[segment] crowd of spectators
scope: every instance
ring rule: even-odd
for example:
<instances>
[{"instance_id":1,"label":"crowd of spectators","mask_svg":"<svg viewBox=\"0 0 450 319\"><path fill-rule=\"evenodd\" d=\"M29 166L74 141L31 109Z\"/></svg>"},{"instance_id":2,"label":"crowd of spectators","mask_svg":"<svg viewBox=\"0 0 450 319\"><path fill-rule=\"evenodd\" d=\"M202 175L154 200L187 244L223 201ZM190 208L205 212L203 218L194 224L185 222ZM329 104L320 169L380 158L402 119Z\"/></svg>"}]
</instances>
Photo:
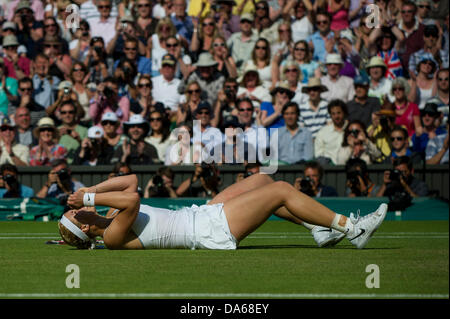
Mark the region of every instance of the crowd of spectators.
<instances>
[{"instance_id":1,"label":"crowd of spectators","mask_svg":"<svg viewBox=\"0 0 450 319\"><path fill-rule=\"evenodd\" d=\"M173 188L172 165L191 165L213 158L216 164L266 165L268 154L277 154L277 165L308 164L302 177L295 182L300 190L301 180L309 180L312 196L336 193L320 183L324 165L358 166L360 187L348 183L347 196L383 194L364 174L371 165L405 163L411 172L410 164L448 164L449 62L449 2L440 0L127 0L0 0L0 165L7 164L6 171L14 176L19 166L49 166L49 181L36 195L43 197L52 192L63 197L79 185L70 179L70 165L166 165L156 174L163 177L164 192L171 197L202 193L210 195L217 191L215 185L193 191L195 185L201 188L202 165L197 165L196 174L177 188ZM152 178L144 191L148 197L157 183ZM63 180L58 173L63 165Z\"/></svg>"}]
</instances>

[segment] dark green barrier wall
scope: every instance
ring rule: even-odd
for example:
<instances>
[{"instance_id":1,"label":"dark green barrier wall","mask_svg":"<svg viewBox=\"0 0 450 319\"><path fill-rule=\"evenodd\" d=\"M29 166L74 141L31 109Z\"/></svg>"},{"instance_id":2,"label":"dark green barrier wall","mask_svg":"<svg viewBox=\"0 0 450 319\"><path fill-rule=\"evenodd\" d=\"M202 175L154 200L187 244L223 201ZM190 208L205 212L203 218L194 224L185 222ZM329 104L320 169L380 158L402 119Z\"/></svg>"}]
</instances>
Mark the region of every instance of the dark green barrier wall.
<instances>
[{"instance_id":1,"label":"dark green barrier wall","mask_svg":"<svg viewBox=\"0 0 450 319\"><path fill-rule=\"evenodd\" d=\"M424 171L423 167L415 167L415 175L419 178L425 181L430 189L439 192L439 196L449 200L449 169L448 165L429 165ZM80 166L73 166L71 168L76 179L88 186L98 183L106 179L108 175L112 170L112 166L98 166L94 167ZM41 167L25 167L19 169L21 182L31 187L37 192L46 181L49 168ZM344 196L345 192L345 186L346 174L343 166L332 166L324 168L326 172L323 180L324 184L332 186L336 188L340 196ZM292 184L297 176L301 176L304 166L302 165L293 165L291 166L279 166L277 172L273 177L276 180L284 180ZM235 181L237 174L244 171L243 166L237 166L227 166L220 167L220 172L222 180L221 190ZM141 188L144 188L148 181L160 166L133 166L132 169L138 175ZM176 172L174 185L178 185L184 180L190 177L194 170L193 166L177 166L172 168ZM376 183L382 183L383 175L384 170L392 168L387 165L373 165L369 169L371 179Z\"/></svg>"}]
</instances>

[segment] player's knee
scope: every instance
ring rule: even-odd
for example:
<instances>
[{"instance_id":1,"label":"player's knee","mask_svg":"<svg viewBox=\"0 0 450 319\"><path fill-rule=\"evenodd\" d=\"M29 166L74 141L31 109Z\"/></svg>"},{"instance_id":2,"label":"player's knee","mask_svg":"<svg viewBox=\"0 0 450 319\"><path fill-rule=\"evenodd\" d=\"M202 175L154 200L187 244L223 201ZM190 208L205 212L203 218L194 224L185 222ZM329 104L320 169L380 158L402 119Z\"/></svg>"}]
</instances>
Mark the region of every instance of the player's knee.
<instances>
[{"instance_id":1,"label":"player's knee","mask_svg":"<svg viewBox=\"0 0 450 319\"><path fill-rule=\"evenodd\" d=\"M294 188L293 187L290 183L283 181L277 181L272 184L274 189L281 192L281 193L285 193L290 191Z\"/></svg>"}]
</instances>

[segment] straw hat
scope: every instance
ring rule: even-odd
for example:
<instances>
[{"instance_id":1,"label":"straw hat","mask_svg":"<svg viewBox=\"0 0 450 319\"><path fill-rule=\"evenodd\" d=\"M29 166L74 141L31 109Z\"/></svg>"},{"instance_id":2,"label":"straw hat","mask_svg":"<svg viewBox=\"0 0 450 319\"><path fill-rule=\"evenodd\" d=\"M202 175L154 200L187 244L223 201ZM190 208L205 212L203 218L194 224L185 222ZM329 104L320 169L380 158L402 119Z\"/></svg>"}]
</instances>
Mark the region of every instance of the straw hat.
<instances>
[{"instance_id":1,"label":"straw hat","mask_svg":"<svg viewBox=\"0 0 450 319\"><path fill-rule=\"evenodd\" d=\"M320 78L313 77L309 78L307 85L306 85L302 87L302 92L306 94L309 88L318 87L321 89L321 93L329 90L328 89L328 88L322 84Z\"/></svg>"},{"instance_id":2,"label":"straw hat","mask_svg":"<svg viewBox=\"0 0 450 319\"><path fill-rule=\"evenodd\" d=\"M368 65L366 67L367 70L372 67L382 67L386 69L386 65L381 57L377 56L372 56L374 57L370 58Z\"/></svg>"},{"instance_id":3,"label":"straw hat","mask_svg":"<svg viewBox=\"0 0 450 319\"><path fill-rule=\"evenodd\" d=\"M35 127L33 131L33 136L34 134L35 138L39 139L39 134L42 128L52 128L53 130L55 139L58 139L59 133L58 135L58 130L57 130L55 125L53 119L49 117L44 117L39 120L37 127Z\"/></svg>"},{"instance_id":4,"label":"straw hat","mask_svg":"<svg viewBox=\"0 0 450 319\"><path fill-rule=\"evenodd\" d=\"M284 82L280 82L282 83L278 83L274 89L270 92L271 95L275 95L278 92L285 92L288 94L289 98L290 99L291 99L295 96L295 92L294 92L290 89L288 84Z\"/></svg>"},{"instance_id":5,"label":"straw hat","mask_svg":"<svg viewBox=\"0 0 450 319\"><path fill-rule=\"evenodd\" d=\"M212 55L208 52L203 52L205 53L201 53L198 60L194 65L198 67L210 67L215 66L219 63L215 61Z\"/></svg>"}]
</instances>

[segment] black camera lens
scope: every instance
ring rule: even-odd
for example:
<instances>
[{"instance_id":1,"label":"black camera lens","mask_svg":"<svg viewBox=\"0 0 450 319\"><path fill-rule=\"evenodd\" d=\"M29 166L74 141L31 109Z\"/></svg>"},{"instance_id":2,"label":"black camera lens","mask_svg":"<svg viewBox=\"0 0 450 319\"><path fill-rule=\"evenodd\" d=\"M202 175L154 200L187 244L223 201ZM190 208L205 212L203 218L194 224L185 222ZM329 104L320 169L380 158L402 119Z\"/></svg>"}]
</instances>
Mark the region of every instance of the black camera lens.
<instances>
[{"instance_id":1,"label":"black camera lens","mask_svg":"<svg viewBox=\"0 0 450 319\"><path fill-rule=\"evenodd\" d=\"M60 180L66 180L70 179L70 175L68 171L66 169L62 169L58 171L57 174Z\"/></svg>"},{"instance_id":2,"label":"black camera lens","mask_svg":"<svg viewBox=\"0 0 450 319\"><path fill-rule=\"evenodd\" d=\"M14 184L17 181L15 176L10 174L6 174L3 178L6 183L10 185Z\"/></svg>"},{"instance_id":3,"label":"black camera lens","mask_svg":"<svg viewBox=\"0 0 450 319\"><path fill-rule=\"evenodd\" d=\"M163 186L163 180L161 176L157 175L156 174L153 178L153 185L158 188L164 187Z\"/></svg>"},{"instance_id":4,"label":"black camera lens","mask_svg":"<svg viewBox=\"0 0 450 319\"><path fill-rule=\"evenodd\" d=\"M401 172L399 170L393 169L395 170L390 170L390 173L389 177L391 181L400 181Z\"/></svg>"},{"instance_id":5,"label":"black camera lens","mask_svg":"<svg viewBox=\"0 0 450 319\"><path fill-rule=\"evenodd\" d=\"M351 136L352 134L355 138L358 137L360 131L358 130L351 130L350 132Z\"/></svg>"}]
</instances>

